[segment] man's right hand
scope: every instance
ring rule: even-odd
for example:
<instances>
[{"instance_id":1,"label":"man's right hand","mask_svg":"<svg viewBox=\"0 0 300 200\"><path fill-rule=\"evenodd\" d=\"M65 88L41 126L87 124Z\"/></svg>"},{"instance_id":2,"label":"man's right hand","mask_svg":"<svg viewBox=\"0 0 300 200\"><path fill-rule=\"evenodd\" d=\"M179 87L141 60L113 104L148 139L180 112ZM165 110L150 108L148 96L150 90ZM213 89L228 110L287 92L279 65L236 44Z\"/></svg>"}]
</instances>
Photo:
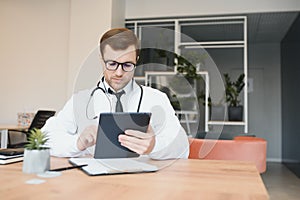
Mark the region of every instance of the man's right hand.
<instances>
[{"instance_id":1,"label":"man's right hand","mask_svg":"<svg viewBox=\"0 0 300 200\"><path fill-rule=\"evenodd\" d=\"M81 151L82 151L91 146L95 145L96 141L97 131L97 127L96 125L92 125L87 127L86 127L79 137L77 141L77 148Z\"/></svg>"}]
</instances>

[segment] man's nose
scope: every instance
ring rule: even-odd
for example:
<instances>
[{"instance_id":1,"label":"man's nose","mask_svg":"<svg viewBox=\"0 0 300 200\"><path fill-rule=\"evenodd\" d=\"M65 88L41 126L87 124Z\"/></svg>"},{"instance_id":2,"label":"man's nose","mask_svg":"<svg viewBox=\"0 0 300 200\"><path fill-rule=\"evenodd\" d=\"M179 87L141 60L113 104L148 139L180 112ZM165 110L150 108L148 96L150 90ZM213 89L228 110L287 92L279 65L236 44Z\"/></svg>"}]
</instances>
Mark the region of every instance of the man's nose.
<instances>
[{"instance_id":1,"label":"man's nose","mask_svg":"<svg viewBox=\"0 0 300 200\"><path fill-rule=\"evenodd\" d=\"M121 76L122 76L124 72L122 68L122 65L119 65L115 72L116 75Z\"/></svg>"}]
</instances>

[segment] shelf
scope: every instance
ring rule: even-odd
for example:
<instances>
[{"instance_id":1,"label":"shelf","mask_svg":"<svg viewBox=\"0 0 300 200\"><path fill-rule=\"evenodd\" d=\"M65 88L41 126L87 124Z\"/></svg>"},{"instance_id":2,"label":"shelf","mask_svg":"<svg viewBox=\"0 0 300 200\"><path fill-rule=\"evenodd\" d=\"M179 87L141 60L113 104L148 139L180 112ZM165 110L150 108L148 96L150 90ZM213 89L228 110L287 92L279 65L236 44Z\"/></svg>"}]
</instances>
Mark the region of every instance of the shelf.
<instances>
[{"instance_id":1,"label":"shelf","mask_svg":"<svg viewBox=\"0 0 300 200\"><path fill-rule=\"evenodd\" d=\"M196 120L178 120L182 123L198 123L198 121Z\"/></svg>"},{"instance_id":2,"label":"shelf","mask_svg":"<svg viewBox=\"0 0 300 200\"><path fill-rule=\"evenodd\" d=\"M180 110L176 110L176 112L175 110L176 114L198 114L198 112L196 111Z\"/></svg>"},{"instance_id":3,"label":"shelf","mask_svg":"<svg viewBox=\"0 0 300 200\"><path fill-rule=\"evenodd\" d=\"M230 53L232 51L242 59L242 63L238 63L245 75L245 80L248 79L248 55L247 32L247 16L223 16L221 17L192 17L186 18L164 19L127 20L126 22L127 26L134 30L142 42L144 36L148 41L151 37L153 40L166 39L162 43L169 47L171 45L175 54L179 55L188 57L188 53L198 52L202 53L209 52L212 54L220 49ZM212 83L216 83L214 74L215 72L210 65L215 62L210 58L205 64L210 67L208 69L199 67L196 73L203 75L205 82L205 94L204 115L204 128L207 133L211 127L227 125L232 126L244 126L244 132L248 133L248 82L246 80L243 91L243 100L244 110L243 121L209 121L209 115L208 96L215 91L214 87L210 88ZM152 68L142 71L145 76L136 78L140 82L144 81L146 86L152 86L152 77L175 75L177 74L177 69L175 66L173 70L162 70L159 68ZM194 123L194 114L196 117L198 123L200 120L200 112L193 108L188 108L187 106L186 110L180 111L175 111L177 116L180 116L181 122L187 126L187 133L191 134L190 123ZM160 32L156 32L150 37L146 37L141 27L146 26L151 26L160 28L164 28L166 23L171 24L174 29L174 33L172 34L165 35ZM190 98L191 94L186 93L180 94L171 87L169 87L166 83L165 86L175 93L177 98L184 101L185 98ZM172 40L170 43L166 44L167 38L171 36ZM195 86L194 91L200 92ZM216 67L216 72L220 72L219 71ZM200 70L209 70L207 71L198 71ZM164 78L160 81L163 82ZM199 32L194 32L196 30Z\"/></svg>"},{"instance_id":4,"label":"shelf","mask_svg":"<svg viewBox=\"0 0 300 200\"><path fill-rule=\"evenodd\" d=\"M244 126L246 123L243 121L208 121L208 125L239 125Z\"/></svg>"},{"instance_id":5,"label":"shelf","mask_svg":"<svg viewBox=\"0 0 300 200\"><path fill-rule=\"evenodd\" d=\"M235 41L218 41L202 42L183 42L179 43L179 46L193 46L198 45L196 46L211 45L236 45L238 44L243 45L244 43L244 41L237 40Z\"/></svg>"},{"instance_id":6,"label":"shelf","mask_svg":"<svg viewBox=\"0 0 300 200\"><path fill-rule=\"evenodd\" d=\"M134 76L134 79L139 80L143 80L144 81L145 80L145 76Z\"/></svg>"}]
</instances>

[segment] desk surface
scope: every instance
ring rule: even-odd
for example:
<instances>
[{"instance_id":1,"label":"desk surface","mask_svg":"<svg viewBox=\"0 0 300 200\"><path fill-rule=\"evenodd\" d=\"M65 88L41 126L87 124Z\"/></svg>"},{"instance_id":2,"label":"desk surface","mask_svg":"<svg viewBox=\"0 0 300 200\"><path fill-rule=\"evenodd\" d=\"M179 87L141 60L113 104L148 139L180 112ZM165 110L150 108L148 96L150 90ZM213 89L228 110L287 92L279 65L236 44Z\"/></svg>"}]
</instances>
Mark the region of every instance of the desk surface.
<instances>
[{"instance_id":1,"label":"desk surface","mask_svg":"<svg viewBox=\"0 0 300 200\"><path fill-rule=\"evenodd\" d=\"M28 126L24 126L14 125L6 125L0 124L0 130L6 130L4 129L11 130L11 129L18 130L24 130L28 128Z\"/></svg>"},{"instance_id":2,"label":"desk surface","mask_svg":"<svg viewBox=\"0 0 300 200\"><path fill-rule=\"evenodd\" d=\"M187 160L178 160L159 171L155 173L114 175L106 176L89 176L78 169L63 171L61 176L54 178L40 178L36 175L22 174L22 162L13 164L0 166L0 195L9 199L91 199L188 199L253 199L257 200L264 199L268 199L268 194L260 176L254 164L236 161L226 161L194 160L191 159ZM63 167L69 166L67 159L51 157L51 168ZM34 178L43 179L47 182L37 185L30 185L25 183L26 181ZM158 165L164 164L165 161L161 162L159 160Z\"/></svg>"}]
</instances>

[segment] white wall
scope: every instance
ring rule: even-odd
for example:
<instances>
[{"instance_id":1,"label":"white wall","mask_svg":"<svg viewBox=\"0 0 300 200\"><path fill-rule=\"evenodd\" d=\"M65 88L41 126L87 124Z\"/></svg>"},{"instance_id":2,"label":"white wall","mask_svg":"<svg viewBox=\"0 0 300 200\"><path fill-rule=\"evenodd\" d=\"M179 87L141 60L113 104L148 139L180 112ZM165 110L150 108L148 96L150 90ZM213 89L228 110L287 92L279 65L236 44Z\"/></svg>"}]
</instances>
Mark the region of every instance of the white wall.
<instances>
[{"instance_id":1,"label":"white wall","mask_svg":"<svg viewBox=\"0 0 300 200\"><path fill-rule=\"evenodd\" d=\"M60 109L66 99L66 95L67 87L66 83L67 79L68 48L69 26L69 1L53 0L55 1L39 0L29 0L25 1L19 0L1 0L0 5L0 90L1 95L0 102L0 124L15 124L17 121L17 112L28 111L35 111L42 108Z\"/></svg>"},{"instance_id":2,"label":"white wall","mask_svg":"<svg viewBox=\"0 0 300 200\"><path fill-rule=\"evenodd\" d=\"M112 19L111 21L112 27L124 27L125 21L125 9L126 5L125 4L125 0L112 0L112 14L111 12Z\"/></svg>"},{"instance_id":3,"label":"white wall","mask_svg":"<svg viewBox=\"0 0 300 200\"><path fill-rule=\"evenodd\" d=\"M81 65L94 49L96 49L100 36L111 27L116 26L124 25L125 4L123 0L50 0L0 0L0 90L1 94L0 101L0 124L13 124L17 123L17 112L27 111L34 112L41 108L47 108L59 111L72 93L77 78L80 74ZM99 74L100 72L97 53L89 62L87 66L91 66L93 70L89 70L81 76L81 82L77 83L78 87L82 88L96 82L99 75L92 72L96 69ZM113 13L118 13L118 15L113 15Z\"/></svg>"},{"instance_id":4,"label":"white wall","mask_svg":"<svg viewBox=\"0 0 300 200\"><path fill-rule=\"evenodd\" d=\"M118 0L119 4L116 3L117 0L90 0L86 1L78 0L71 0L70 29L69 54L68 88L68 97L75 91L95 85L101 75L102 69L99 62L98 47L99 39L104 32L113 27L124 26L125 4L123 0ZM117 12L117 16L113 14Z\"/></svg>"},{"instance_id":5,"label":"white wall","mask_svg":"<svg viewBox=\"0 0 300 200\"><path fill-rule=\"evenodd\" d=\"M295 11L300 9L300 0L208 0L151 0L126 0L126 7L125 18L128 19L132 18L167 17L176 16L208 15L212 15L242 13L262 12L285 11Z\"/></svg>"}]
</instances>

